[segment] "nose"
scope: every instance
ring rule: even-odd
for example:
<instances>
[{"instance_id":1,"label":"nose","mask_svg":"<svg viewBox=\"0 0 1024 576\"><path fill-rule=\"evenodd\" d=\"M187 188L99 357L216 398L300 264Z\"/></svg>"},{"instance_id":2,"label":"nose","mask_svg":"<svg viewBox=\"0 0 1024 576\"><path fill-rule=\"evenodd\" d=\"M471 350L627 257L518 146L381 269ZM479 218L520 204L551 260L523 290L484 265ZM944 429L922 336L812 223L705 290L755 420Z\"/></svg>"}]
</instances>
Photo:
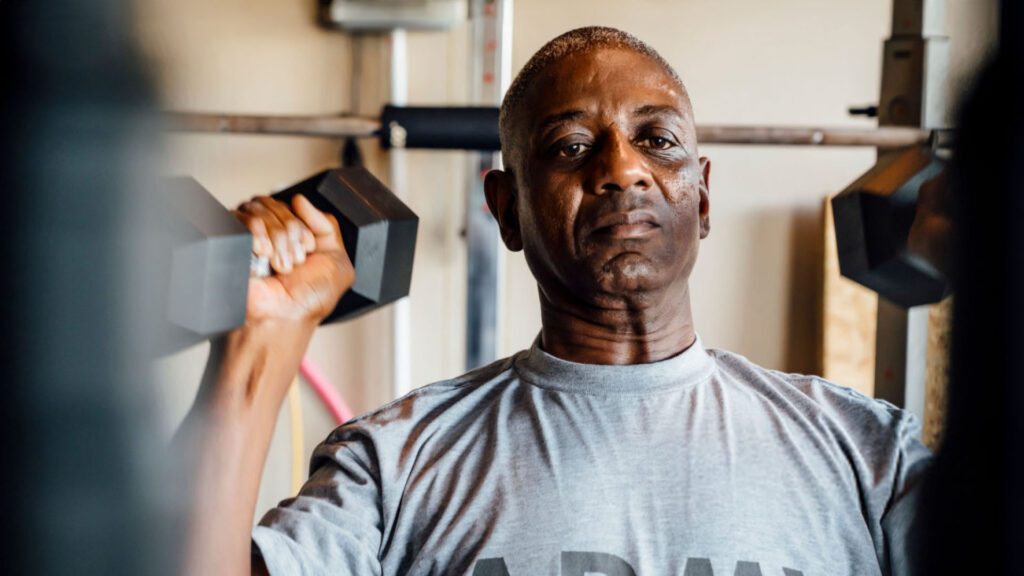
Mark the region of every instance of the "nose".
<instances>
[{"instance_id":1,"label":"nose","mask_svg":"<svg viewBox=\"0 0 1024 576\"><path fill-rule=\"evenodd\" d=\"M635 148L626 136L618 133L612 133L600 148L594 162L595 170L594 191L599 194L630 190L644 191L650 188L653 178L646 160L639 150Z\"/></svg>"}]
</instances>

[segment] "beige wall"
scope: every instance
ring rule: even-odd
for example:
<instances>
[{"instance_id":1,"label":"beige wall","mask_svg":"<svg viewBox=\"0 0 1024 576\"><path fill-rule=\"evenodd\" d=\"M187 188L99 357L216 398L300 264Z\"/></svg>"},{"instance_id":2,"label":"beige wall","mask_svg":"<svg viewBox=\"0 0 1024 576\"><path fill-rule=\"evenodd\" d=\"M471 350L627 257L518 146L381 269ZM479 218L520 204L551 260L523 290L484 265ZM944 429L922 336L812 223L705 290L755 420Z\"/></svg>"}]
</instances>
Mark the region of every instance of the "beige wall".
<instances>
[{"instance_id":1,"label":"beige wall","mask_svg":"<svg viewBox=\"0 0 1024 576\"><path fill-rule=\"evenodd\" d=\"M882 40L889 34L889 0L634 0L630 2L583 0L515 0L514 66L517 70L542 43L569 28L590 24L619 26L649 42L680 70L691 92L700 123L763 123L868 126L871 122L847 117L847 106L877 101ZM814 371L822 197L836 192L874 162L874 151L845 149L739 148L708 146L701 151L712 158L712 234L704 243L692 286L697 329L708 345L732 349L775 369ZM286 114L331 113L349 109L352 40L344 33L324 31L315 25L313 0L140 1L139 35L153 62L165 106L176 109ZM412 292L413 378L418 385L460 373L464 341L465 247L460 236L463 218L465 154L411 152L408 201L422 218ZM339 143L313 139L196 135L168 138L167 171L192 174L228 205L295 181L336 162ZM320 329L309 353L335 381L358 413L389 400L390 311L384 310L350 323ZM468 29L464 25L450 32L410 34L410 103L458 103L466 101ZM528 346L539 328L536 289L519 253L507 258L502 354ZM206 353L202 346L161 361L156 372L166 408L165 428L170 434L191 402ZM371 114L378 110L386 90L386 42L379 36L363 39L361 112ZM285 411L271 450L260 501L261 511L288 494L287 415ZM333 426L310 393L303 390L307 452ZM951 0L950 14L966 21L991 19L977 8L994 4L987 0ZM386 156L365 145L372 170L386 176Z\"/></svg>"}]
</instances>

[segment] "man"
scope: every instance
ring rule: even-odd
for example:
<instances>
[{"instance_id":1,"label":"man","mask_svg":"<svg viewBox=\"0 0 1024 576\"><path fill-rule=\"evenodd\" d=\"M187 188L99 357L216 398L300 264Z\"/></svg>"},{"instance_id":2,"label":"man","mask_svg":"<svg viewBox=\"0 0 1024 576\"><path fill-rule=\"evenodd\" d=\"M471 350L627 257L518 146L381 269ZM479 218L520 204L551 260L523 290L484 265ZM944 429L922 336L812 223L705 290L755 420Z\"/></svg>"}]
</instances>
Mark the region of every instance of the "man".
<instances>
[{"instance_id":1,"label":"man","mask_svg":"<svg viewBox=\"0 0 1024 576\"><path fill-rule=\"evenodd\" d=\"M905 573L901 549L913 501L910 495L928 457L912 419L898 409L813 377L772 372L728 352L706 350L694 332L688 286L700 243L710 230L709 161L699 155L688 92L669 64L639 40L611 28L582 28L550 41L523 69L502 104L501 129L506 170L487 174L487 199L508 249L523 251L540 290L543 329L532 348L456 379L427 386L335 430L313 453L311 477L298 496L270 511L252 532L253 572L276 574L668 575L863 575ZM300 199L289 209L262 197L238 212L258 237L256 250L273 258L278 277L255 283L248 325L215 346L202 398L207 410L190 573L247 573L249 532L258 481L276 413L310 334L352 278L335 226Z\"/></svg>"}]
</instances>

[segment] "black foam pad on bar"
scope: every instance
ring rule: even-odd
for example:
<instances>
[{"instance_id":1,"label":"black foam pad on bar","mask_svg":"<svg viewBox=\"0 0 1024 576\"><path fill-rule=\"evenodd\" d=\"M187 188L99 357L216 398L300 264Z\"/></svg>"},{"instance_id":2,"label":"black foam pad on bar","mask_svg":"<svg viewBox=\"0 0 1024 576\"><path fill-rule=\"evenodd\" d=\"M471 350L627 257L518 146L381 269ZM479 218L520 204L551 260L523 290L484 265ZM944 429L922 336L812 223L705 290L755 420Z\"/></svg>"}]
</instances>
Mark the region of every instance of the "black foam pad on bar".
<instances>
[{"instance_id":1,"label":"black foam pad on bar","mask_svg":"<svg viewBox=\"0 0 1024 576\"><path fill-rule=\"evenodd\" d=\"M500 151L500 142L498 126L499 108L495 107L400 107L386 104L382 113L380 140L383 148L436 149L494 151Z\"/></svg>"}]
</instances>

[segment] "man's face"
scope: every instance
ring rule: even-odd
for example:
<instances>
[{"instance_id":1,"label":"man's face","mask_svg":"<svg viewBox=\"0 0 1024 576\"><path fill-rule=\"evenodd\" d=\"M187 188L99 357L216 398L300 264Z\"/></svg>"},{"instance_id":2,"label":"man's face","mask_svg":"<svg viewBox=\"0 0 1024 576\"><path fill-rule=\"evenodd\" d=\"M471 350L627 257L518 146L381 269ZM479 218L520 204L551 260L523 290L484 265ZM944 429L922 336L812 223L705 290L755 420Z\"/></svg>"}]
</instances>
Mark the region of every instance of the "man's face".
<instances>
[{"instance_id":1,"label":"man's face","mask_svg":"<svg viewBox=\"0 0 1024 576\"><path fill-rule=\"evenodd\" d=\"M708 233L708 162L698 156L690 102L680 86L653 60L629 50L601 49L573 55L548 67L525 96L515 123L520 148L519 174L490 178L488 195L510 249L524 248L527 262L544 291L557 290L598 303L627 301L676 286L684 290L697 255L699 240ZM504 211L497 197L502 187L512 188L513 198Z\"/></svg>"}]
</instances>

